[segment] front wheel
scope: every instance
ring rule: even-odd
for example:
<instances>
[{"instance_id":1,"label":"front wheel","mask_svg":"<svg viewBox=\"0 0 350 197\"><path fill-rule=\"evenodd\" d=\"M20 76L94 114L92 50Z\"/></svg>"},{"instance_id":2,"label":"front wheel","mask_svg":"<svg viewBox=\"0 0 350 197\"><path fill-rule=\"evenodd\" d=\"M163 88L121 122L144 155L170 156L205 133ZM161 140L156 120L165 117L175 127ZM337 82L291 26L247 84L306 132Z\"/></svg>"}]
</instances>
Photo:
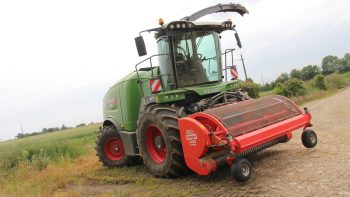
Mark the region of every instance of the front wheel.
<instances>
[{"instance_id":1,"label":"front wheel","mask_svg":"<svg viewBox=\"0 0 350 197\"><path fill-rule=\"evenodd\" d=\"M153 175L163 177L178 177L189 171L185 164L179 132L178 125L178 115L181 114L180 110L175 107L161 106L156 106L141 115L138 125L137 138L140 152L143 158L145 164Z\"/></svg>"},{"instance_id":2,"label":"front wheel","mask_svg":"<svg viewBox=\"0 0 350 197\"><path fill-rule=\"evenodd\" d=\"M117 129L113 126L106 126L108 127L103 127L97 138L96 143L96 154L103 165L110 168L116 167L120 167L128 165L132 163L132 157L125 154L124 146L119 133Z\"/></svg>"}]
</instances>

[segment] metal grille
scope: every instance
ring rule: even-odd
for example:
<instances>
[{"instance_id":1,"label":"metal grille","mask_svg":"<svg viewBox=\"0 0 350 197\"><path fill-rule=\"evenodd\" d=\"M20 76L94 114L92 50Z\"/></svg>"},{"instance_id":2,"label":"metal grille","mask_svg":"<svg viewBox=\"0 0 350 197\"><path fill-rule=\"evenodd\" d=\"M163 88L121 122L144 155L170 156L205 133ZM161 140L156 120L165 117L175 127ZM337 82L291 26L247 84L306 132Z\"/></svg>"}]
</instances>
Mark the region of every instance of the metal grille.
<instances>
[{"instance_id":1,"label":"metal grille","mask_svg":"<svg viewBox=\"0 0 350 197\"><path fill-rule=\"evenodd\" d=\"M262 128L276 123L290 118L298 115L302 113L298 107L295 104L285 97L275 95L273 96L269 96L257 99L253 99L245 101L211 109L204 111L204 112L217 118L229 131L233 137L237 136Z\"/></svg>"}]
</instances>

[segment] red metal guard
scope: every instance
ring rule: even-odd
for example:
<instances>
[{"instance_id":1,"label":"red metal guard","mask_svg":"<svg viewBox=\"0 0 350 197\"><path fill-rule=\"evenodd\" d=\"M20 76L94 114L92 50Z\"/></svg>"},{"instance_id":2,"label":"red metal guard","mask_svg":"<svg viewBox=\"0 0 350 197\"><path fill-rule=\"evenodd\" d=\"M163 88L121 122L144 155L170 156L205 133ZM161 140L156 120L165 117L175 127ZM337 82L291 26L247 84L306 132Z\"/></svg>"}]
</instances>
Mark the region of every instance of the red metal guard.
<instances>
[{"instance_id":1,"label":"red metal guard","mask_svg":"<svg viewBox=\"0 0 350 197\"><path fill-rule=\"evenodd\" d=\"M235 153L240 153L254 147L283 136L287 136L287 141L292 137L291 132L296 129L303 128L310 126L311 114L300 110L293 102L286 98L281 96L270 96L262 98L250 100L224 106L193 114L187 117L179 119L179 126L185 160L188 167L200 175L207 175L211 172L215 171L217 166L215 160L210 156L215 152L221 151L229 148ZM233 136L233 140L227 140L227 135Z\"/></svg>"}]
</instances>

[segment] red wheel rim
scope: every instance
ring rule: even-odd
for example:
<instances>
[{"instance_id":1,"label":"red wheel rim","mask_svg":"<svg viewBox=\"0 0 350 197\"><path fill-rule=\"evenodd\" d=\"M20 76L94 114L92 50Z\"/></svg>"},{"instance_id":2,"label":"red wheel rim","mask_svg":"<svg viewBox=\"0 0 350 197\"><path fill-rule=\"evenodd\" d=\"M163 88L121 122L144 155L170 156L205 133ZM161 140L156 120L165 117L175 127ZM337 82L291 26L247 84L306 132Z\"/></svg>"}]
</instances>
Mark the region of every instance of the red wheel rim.
<instances>
[{"instance_id":1,"label":"red wheel rim","mask_svg":"<svg viewBox=\"0 0 350 197\"><path fill-rule=\"evenodd\" d=\"M164 140L164 138L159 129L154 125L149 125L146 130L146 146L149 154L153 161L157 163L163 163L166 158L166 146ZM161 147L157 147L156 140L158 137L158 140L161 140ZM160 145L159 143L158 146Z\"/></svg>"},{"instance_id":2,"label":"red wheel rim","mask_svg":"<svg viewBox=\"0 0 350 197\"><path fill-rule=\"evenodd\" d=\"M111 160L115 161L120 160L123 158L124 154L124 149L123 144L121 140L117 138L109 138L106 142L104 146L104 152L107 157Z\"/></svg>"}]
</instances>

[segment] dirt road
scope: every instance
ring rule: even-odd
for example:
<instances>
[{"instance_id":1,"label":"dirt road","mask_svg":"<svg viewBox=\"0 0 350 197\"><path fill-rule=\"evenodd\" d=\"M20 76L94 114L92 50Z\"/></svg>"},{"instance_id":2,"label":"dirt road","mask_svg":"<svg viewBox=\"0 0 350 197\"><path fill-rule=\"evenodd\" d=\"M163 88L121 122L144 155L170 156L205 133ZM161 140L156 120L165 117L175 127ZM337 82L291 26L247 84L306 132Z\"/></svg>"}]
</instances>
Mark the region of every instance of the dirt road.
<instances>
[{"instance_id":1,"label":"dirt road","mask_svg":"<svg viewBox=\"0 0 350 197\"><path fill-rule=\"evenodd\" d=\"M350 196L350 87L334 96L306 104L312 113L314 128L318 135L318 144L316 148L312 149L308 149L304 148L301 142L301 132L295 132L292 140L286 144L281 144L261 152L251 157L252 164L254 169L252 177L247 183L238 183L232 180L228 169L223 169L216 173L208 177L201 177L193 174L183 178L173 180L165 179L158 179L151 176L142 165L125 169L110 170L104 169L94 162L95 178L89 177L91 184L81 184L69 187L59 192L76 191L82 196L107 194L108 195L158 195L162 196L167 194L174 195L213 196L323 196ZM111 180L120 180L109 183L98 180L107 175ZM134 177L143 177L141 179Z\"/></svg>"}]
</instances>

